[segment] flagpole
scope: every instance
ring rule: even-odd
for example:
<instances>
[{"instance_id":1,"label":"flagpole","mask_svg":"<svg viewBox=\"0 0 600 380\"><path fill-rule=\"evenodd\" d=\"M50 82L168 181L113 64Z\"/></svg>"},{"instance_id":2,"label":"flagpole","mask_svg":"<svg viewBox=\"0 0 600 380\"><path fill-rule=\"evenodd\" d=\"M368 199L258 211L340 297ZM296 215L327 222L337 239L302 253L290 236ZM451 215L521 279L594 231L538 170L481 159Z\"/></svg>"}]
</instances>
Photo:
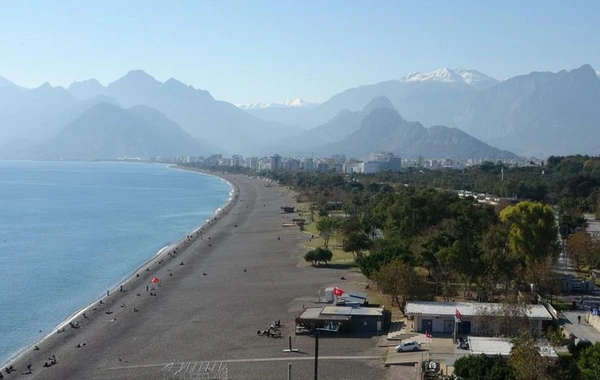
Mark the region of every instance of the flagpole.
<instances>
[{"instance_id":1,"label":"flagpole","mask_svg":"<svg viewBox=\"0 0 600 380\"><path fill-rule=\"evenodd\" d=\"M458 320L458 319L455 315L455 322L453 332L453 344L456 344L457 338Z\"/></svg>"}]
</instances>

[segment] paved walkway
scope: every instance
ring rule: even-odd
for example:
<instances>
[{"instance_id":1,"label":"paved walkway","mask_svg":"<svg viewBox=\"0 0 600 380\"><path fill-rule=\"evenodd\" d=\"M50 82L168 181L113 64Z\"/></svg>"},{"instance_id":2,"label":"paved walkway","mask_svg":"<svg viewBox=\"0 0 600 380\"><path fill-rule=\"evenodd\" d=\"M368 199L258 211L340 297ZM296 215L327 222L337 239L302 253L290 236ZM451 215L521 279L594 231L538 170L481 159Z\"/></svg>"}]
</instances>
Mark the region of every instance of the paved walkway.
<instances>
[{"instance_id":1,"label":"paved walkway","mask_svg":"<svg viewBox=\"0 0 600 380\"><path fill-rule=\"evenodd\" d=\"M564 327L577 338L590 340L593 343L600 342L600 332L585 322L586 311L566 311L561 314L564 316L564 319L561 318L561 322L563 322ZM578 323L577 317L581 315L581 323Z\"/></svg>"}]
</instances>

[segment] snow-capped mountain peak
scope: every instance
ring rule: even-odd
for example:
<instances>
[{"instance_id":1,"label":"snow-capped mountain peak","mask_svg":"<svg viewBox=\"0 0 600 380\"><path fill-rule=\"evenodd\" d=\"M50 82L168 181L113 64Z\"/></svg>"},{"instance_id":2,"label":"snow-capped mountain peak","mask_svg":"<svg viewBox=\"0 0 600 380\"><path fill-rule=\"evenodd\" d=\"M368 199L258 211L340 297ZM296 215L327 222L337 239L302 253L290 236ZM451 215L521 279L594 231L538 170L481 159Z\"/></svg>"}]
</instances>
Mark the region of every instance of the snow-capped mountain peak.
<instances>
[{"instance_id":1,"label":"snow-capped mountain peak","mask_svg":"<svg viewBox=\"0 0 600 380\"><path fill-rule=\"evenodd\" d=\"M483 88L492 86L498 83L499 81L484 74L476 70L442 68L435 71L427 73L413 72L398 80L401 82L428 82L449 83L464 84L478 88Z\"/></svg>"},{"instance_id":2,"label":"snow-capped mountain peak","mask_svg":"<svg viewBox=\"0 0 600 380\"><path fill-rule=\"evenodd\" d=\"M308 103L301 99L286 99L279 102L273 103L258 102L254 103L246 104L236 104L237 107L246 110L260 109L267 108L309 108L314 107L319 105L319 103Z\"/></svg>"}]
</instances>

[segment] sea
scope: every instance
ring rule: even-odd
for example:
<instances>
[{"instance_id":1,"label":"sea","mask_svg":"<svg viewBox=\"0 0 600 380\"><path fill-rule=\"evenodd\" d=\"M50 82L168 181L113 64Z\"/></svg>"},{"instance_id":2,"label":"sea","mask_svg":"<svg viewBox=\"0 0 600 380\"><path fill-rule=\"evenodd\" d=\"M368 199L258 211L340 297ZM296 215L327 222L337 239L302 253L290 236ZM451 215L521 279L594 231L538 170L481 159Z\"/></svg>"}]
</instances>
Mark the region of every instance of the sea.
<instances>
[{"instance_id":1,"label":"sea","mask_svg":"<svg viewBox=\"0 0 600 380\"><path fill-rule=\"evenodd\" d=\"M220 178L169 167L165 165L123 162L68 162L0 161L0 364L5 362L30 345L49 334L62 322L118 285L163 248L177 241L202 224L229 200L232 190L230 184Z\"/></svg>"}]
</instances>

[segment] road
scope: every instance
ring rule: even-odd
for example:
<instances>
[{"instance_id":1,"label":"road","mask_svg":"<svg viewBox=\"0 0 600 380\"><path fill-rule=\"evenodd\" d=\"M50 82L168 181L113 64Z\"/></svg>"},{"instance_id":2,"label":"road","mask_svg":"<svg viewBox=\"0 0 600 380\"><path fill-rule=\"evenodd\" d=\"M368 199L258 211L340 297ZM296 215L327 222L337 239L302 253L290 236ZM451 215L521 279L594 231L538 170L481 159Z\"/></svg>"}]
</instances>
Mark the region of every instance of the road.
<instances>
[{"instance_id":1,"label":"road","mask_svg":"<svg viewBox=\"0 0 600 380\"><path fill-rule=\"evenodd\" d=\"M600 332L585 322L586 311L581 311L567 311L563 312L565 319L563 324L565 328L577 338L585 338L593 343L600 342ZM581 316L581 323L578 323L577 316Z\"/></svg>"}]
</instances>

